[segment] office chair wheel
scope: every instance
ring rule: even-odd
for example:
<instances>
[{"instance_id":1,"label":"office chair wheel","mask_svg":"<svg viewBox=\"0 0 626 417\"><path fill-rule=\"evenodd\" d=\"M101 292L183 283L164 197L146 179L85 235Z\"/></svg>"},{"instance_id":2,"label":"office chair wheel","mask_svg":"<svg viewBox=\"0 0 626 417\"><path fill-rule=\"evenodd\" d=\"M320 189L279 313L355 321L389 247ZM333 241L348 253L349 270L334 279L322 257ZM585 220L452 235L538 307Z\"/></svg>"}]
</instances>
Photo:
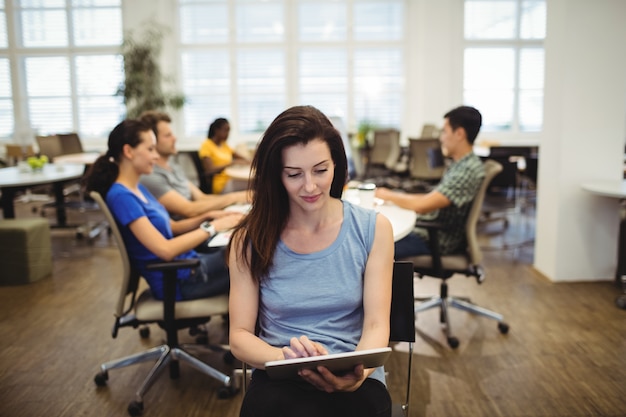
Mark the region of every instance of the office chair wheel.
<instances>
[{"instance_id":1,"label":"office chair wheel","mask_svg":"<svg viewBox=\"0 0 626 417\"><path fill-rule=\"evenodd\" d=\"M499 322L498 325L498 330L499 330L501 334L507 334L509 330L509 325L503 322Z\"/></svg>"},{"instance_id":2,"label":"office chair wheel","mask_svg":"<svg viewBox=\"0 0 626 417\"><path fill-rule=\"evenodd\" d=\"M94 382L95 382L97 386L102 387L107 385L108 376L108 372L107 371L103 371L99 373L94 377Z\"/></svg>"},{"instance_id":3,"label":"office chair wheel","mask_svg":"<svg viewBox=\"0 0 626 417\"><path fill-rule=\"evenodd\" d=\"M626 309L626 295L621 295L616 298L615 302L618 308L622 309Z\"/></svg>"},{"instance_id":4,"label":"office chair wheel","mask_svg":"<svg viewBox=\"0 0 626 417\"><path fill-rule=\"evenodd\" d=\"M230 398L236 394L238 390L230 386L223 386L218 389L218 390L217 394L219 399L225 399Z\"/></svg>"},{"instance_id":5,"label":"office chair wheel","mask_svg":"<svg viewBox=\"0 0 626 417\"><path fill-rule=\"evenodd\" d=\"M150 328L147 326L143 326L145 327L141 327L139 331L140 337L143 339L149 338L150 334Z\"/></svg>"},{"instance_id":6,"label":"office chair wheel","mask_svg":"<svg viewBox=\"0 0 626 417\"><path fill-rule=\"evenodd\" d=\"M128 411L131 416L138 416L142 414L143 412L143 402L135 401L131 401L128 407Z\"/></svg>"},{"instance_id":7,"label":"office chair wheel","mask_svg":"<svg viewBox=\"0 0 626 417\"><path fill-rule=\"evenodd\" d=\"M456 349L459 345L459 342L457 338L455 337L450 337L448 338L447 339L448 344L452 349Z\"/></svg>"}]
</instances>

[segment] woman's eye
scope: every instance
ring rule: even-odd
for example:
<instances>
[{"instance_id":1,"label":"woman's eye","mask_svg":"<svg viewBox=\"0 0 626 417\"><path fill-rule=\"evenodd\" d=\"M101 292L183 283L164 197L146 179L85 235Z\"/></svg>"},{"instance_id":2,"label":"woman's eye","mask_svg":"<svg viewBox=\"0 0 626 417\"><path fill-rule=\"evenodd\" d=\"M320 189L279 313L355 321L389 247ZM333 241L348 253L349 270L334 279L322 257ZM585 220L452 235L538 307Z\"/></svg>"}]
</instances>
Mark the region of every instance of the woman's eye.
<instances>
[{"instance_id":1,"label":"woman's eye","mask_svg":"<svg viewBox=\"0 0 626 417\"><path fill-rule=\"evenodd\" d=\"M289 178L295 178L299 176L301 174L299 173L288 173L287 176Z\"/></svg>"},{"instance_id":2,"label":"woman's eye","mask_svg":"<svg viewBox=\"0 0 626 417\"><path fill-rule=\"evenodd\" d=\"M326 168L322 169L319 169L315 171L318 174L322 174L328 171L328 169Z\"/></svg>"}]
</instances>

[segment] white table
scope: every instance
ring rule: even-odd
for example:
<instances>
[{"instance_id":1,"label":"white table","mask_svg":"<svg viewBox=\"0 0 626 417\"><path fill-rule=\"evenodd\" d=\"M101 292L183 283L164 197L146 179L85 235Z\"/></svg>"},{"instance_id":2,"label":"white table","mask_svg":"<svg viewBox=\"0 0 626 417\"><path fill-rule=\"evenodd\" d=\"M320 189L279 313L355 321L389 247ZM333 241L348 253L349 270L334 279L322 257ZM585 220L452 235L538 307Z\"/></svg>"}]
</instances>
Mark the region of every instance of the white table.
<instances>
[{"instance_id":1,"label":"white table","mask_svg":"<svg viewBox=\"0 0 626 417\"><path fill-rule=\"evenodd\" d=\"M376 204L374 209L389 219L391 223L395 242L408 235L413 229L417 216L414 211L401 208L391 203L387 202L383 204ZM218 233L209 243L209 247L219 247L227 245L230 239L231 231ZM235 205L230 210L246 213L249 209L250 205ZM351 196L349 197L355 204L359 204L355 197ZM382 200L376 200L382 203Z\"/></svg>"},{"instance_id":2,"label":"white table","mask_svg":"<svg viewBox=\"0 0 626 417\"><path fill-rule=\"evenodd\" d=\"M373 208L378 212L385 216L391 223L395 242L408 235L413 229L417 218L417 214L414 211L402 208L390 202L386 202L379 199L375 199L376 203ZM359 190L355 189L346 189L342 198L355 204L360 205Z\"/></svg>"},{"instance_id":3,"label":"white table","mask_svg":"<svg viewBox=\"0 0 626 417\"><path fill-rule=\"evenodd\" d=\"M41 171L26 170L22 172L19 167L10 167L0 169L0 189L2 192L1 202L4 218L15 218L14 204L15 192L32 186L46 184L52 184L54 189L55 200L57 204L57 223L60 227L66 225L66 218L65 211L60 203L64 201L63 188L63 183L70 180L74 180L82 177L84 172L84 165L80 164L45 164Z\"/></svg>"},{"instance_id":4,"label":"white table","mask_svg":"<svg viewBox=\"0 0 626 417\"><path fill-rule=\"evenodd\" d=\"M582 183L581 186L584 190L588 191L597 195L608 197L623 199L626 198L626 180L594 180L592 181L587 181Z\"/></svg>"},{"instance_id":5,"label":"white table","mask_svg":"<svg viewBox=\"0 0 626 417\"><path fill-rule=\"evenodd\" d=\"M246 165L237 164L226 167L223 172L223 173L229 176L231 179L243 181L248 181L251 175L251 165Z\"/></svg>"},{"instance_id":6,"label":"white table","mask_svg":"<svg viewBox=\"0 0 626 417\"><path fill-rule=\"evenodd\" d=\"M621 180L592 180L583 182L581 186L584 190L599 196L615 198L622 200L626 199L626 180ZM618 245L618 259L615 277L618 283L621 281L621 277L626 275L626 262L623 260L626 248L626 218L622 218L620 222L620 227Z\"/></svg>"}]
</instances>

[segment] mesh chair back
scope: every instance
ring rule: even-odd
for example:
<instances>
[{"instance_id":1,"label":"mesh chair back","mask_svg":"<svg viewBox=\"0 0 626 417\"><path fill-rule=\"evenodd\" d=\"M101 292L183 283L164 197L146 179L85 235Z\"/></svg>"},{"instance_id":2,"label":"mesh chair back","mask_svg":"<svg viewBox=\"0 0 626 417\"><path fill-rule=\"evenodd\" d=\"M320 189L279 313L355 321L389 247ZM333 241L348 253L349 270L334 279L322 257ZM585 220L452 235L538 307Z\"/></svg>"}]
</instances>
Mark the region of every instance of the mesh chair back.
<instances>
[{"instance_id":1,"label":"mesh chair back","mask_svg":"<svg viewBox=\"0 0 626 417\"><path fill-rule=\"evenodd\" d=\"M59 136L57 135L50 135L48 136L36 136L36 140L38 145L40 155L46 155L51 162L53 162L55 157L59 156L64 154Z\"/></svg>"},{"instance_id":2,"label":"mesh chair back","mask_svg":"<svg viewBox=\"0 0 626 417\"><path fill-rule=\"evenodd\" d=\"M441 146L438 138L409 138L409 156L410 160L409 167L409 173L412 178L424 180L437 180L442 177L445 169L441 152Z\"/></svg>"},{"instance_id":3,"label":"mesh chair back","mask_svg":"<svg viewBox=\"0 0 626 417\"><path fill-rule=\"evenodd\" d=\"M131 266L129 257L120 231L114 218L102 196L97 191L90 191L90 197L98 204L105 216L121 255L122 265L123 270L121 291L119 296L115 311L115 316L119 318L125 315L134 306L134 296L137 290L139 281L139 275L135 273ZM133 293L132 299L130 302L130 306L126 306L127 302L127 295Z\"/></svg>"},{"instance_id":4,"label":"mesh chair back","mask_svg":"<svg viewBox=\"0 0 626 417\"><path fill-rule=\"evenodd\" d=\"M485 176L483 181L472 203L466 223L466 236L470 260L473 265L478 265L482 260L482 254L478 242L476 230L478 220L480 216L487 188L494 177L502 171L502 165L494 160L489 159L484 162Z\"/></svg>"},{"instance_id":5,"label":"mesh chair back","mask_svg":"<svg viewBox=\"0 0 626 417\"><path fill-rule=\"evenodd\" d=\"M398 160L400 155L400 132L396 129L378 129L374 131L374 136L372 148L370 152L369 163L377 165L383 165L388 169L392 169Z\"/></svg>"},{"instance_id":6,"label":"mesh chair back","mask_svg":"<svg viewBox=\"0 0 626 417\"><path fill-rule=\"evenodd\" d=\"M56 134L59 138L61 143L61 147L63 154L67 154L84 153L83 149L82 144L79 137L77 133L68 133L64 134Z\"/></svg>"}]
</instances>

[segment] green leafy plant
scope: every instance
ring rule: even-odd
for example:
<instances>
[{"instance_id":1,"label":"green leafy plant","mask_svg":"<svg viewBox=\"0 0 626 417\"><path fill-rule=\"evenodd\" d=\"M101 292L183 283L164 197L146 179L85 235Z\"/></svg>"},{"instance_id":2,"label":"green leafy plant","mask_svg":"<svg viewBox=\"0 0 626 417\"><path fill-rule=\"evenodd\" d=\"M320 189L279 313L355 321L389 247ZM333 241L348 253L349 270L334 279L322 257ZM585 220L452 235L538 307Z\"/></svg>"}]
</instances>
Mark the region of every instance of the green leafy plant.
<instances>
[{"instance_id":1,"label":"green leafy plant","mask_svg":"<svg viewBox=\"0 0 626 417\"><path fill-rule=\"evenodd\" d=\"M367 141L370 134L376 127L374 123L366 119L360 121L357 127L357 138L358 146L362 147L367 145Z\"/></svg>"},{"instance_id":2,"label":"green leafy plant","mask_svg":"<svg viewBox=\"0 0 626 417\"><path fill-rule=\"evenodd\" d=\"M182 108L186 100L183 94L164 89L164 87L175 84L175 80L171 77L163 75L159 63L159 57L161 52L163 36L169 29L164 26L150 21L139 37L130 32L125 35L121 48L124 64L125 80L119 87L116 95L123 96L127 111L127 117L134 118L138 116L143 112L149 110L157 110L178 109Z\"/></svg>"}]
</instances>

